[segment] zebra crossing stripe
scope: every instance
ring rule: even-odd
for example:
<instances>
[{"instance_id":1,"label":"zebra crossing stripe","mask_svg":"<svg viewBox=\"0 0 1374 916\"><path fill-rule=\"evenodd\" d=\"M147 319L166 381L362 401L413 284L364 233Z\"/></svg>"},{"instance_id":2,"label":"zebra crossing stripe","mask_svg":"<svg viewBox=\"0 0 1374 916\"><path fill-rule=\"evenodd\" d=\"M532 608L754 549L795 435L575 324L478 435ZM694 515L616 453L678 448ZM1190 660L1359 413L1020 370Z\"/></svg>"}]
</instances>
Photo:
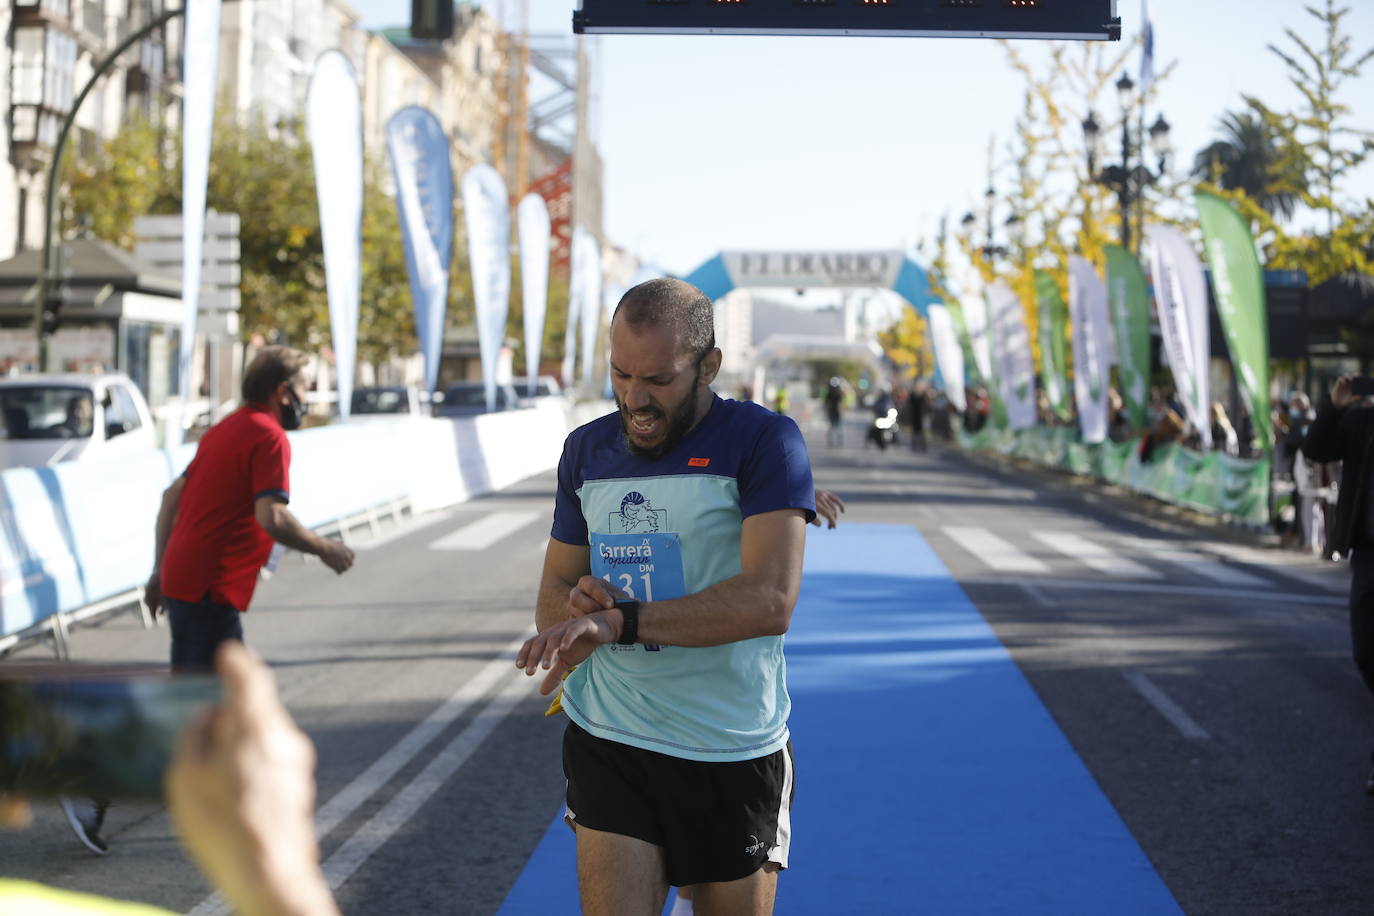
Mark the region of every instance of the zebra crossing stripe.
<instances>
[{"instance_id":1,"label":"zebra crossing stripe","mask_svg":"<svg viewBox=\"0 0 1374 916\"><path fill-rule=\"evenodd\" d=\"M1162 562L1181 567L1198 576L1219 583L1247 587L1264 587L1269 584L1267 580L1227 565L1215 557L1194 552L1180 545L1170 542L1141 538L1124 538L1120 541L1126 546Z\"/></svg>"},{"instance_id":2,"label":"zebra crossing stripe","mask_svg":"<svg viewBox=\"0 0 1374 916\"><path fill-rule=\"evenodd\" d=\"M1042 543L1099 572L1112 577L1154 579L1163 578L1161 573L1114 552L1098 541L1070 532L1034 532L1033 536Z\"/></svg>"},{"instance_id":3,"label":"zebra crossing stripe","mask_svg":"<svg viewBox=\"0 0 1374 916\"><path fill-rule=\"evenodd\" d=\"M999 571L1035 573L1046 573L1050 570L1044 562L1020 550L1007 541L982 528L957 526L945 526L941 529L945 535L986 564Z\"/></svg>"},{"instance_id":4,"label":"zebra crossing stripe","mask_svg":"<svg viewBox=\"0 0 1374 916\"><path fill-rule=\"evenodd\" d=\"M540 513L533 511L497 511L489 514L438 539L429 545L431 550L482 550L529 524L539 517Z\"/></svg>"}]
</instances>

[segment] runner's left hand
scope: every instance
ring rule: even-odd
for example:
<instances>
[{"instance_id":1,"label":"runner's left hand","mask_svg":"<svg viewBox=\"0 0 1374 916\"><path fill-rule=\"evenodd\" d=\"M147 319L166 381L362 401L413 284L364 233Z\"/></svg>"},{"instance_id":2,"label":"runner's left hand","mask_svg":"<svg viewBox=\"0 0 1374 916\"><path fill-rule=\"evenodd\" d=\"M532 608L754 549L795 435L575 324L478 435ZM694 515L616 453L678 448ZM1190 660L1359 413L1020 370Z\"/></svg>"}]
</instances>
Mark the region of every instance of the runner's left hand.
<instances>
[{"instance_id":1,"label":"runner's left hand","mask_svg":"<svg viewBox=\"0 0 1374 916\"><path fill-rule=\"evenodd\" d=\"M540 686L540 695L548 695L558 688L567 671L586 660L597 646L613 642L619 637L619 629L611 617L619 618L619 611L609 610L579 616L550 627L525 642L517 654L516 666L524 669L527 676L533 676L540 667L548 672Z\"/></svg>"}]
</instances>

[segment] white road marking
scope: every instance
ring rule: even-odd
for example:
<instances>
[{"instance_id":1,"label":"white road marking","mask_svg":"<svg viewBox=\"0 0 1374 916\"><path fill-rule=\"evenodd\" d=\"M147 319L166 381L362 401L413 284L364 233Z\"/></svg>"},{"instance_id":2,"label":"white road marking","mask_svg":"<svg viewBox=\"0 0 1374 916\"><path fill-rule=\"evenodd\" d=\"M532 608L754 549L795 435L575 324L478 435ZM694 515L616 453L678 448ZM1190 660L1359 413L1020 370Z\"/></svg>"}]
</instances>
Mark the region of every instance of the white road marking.
<instances>
[{"instance_id":1,"label":"white road marking","mask_svg":"<svg viewBox=\"0 0 1374 916\"><path fill-rule=\"evenodd\" d=\"M1097 571L1113 577L1154 579L1163 578L1161 573L1111 551L1100 542L1080 535L1068 532L1034 532L1033 536L1044 544Z\"/></svg>"},{"instance_id":2,"label":"white road marking","mask_svg":"<svg viewBox=\"0 0 1374 916\"><path fill-rule=\"evenodd\" d=\"M1049 572L1048 566L1038 559L1021 551L1003 539L982 528L955 526L943 526L943 533L981 561L999 571L1016 572Z\"/></svg>"},{"instance_id":3,"label":"white road marking","mask_svg":"<svg viewBox=\"0 0 1374 916\"><path fill-rule=\"evenodd\" d=\"M495 709L515 684L521 684L521 694L528 696L529 688L523 675L513 664L518 648L536 631L531 627L498 652L494 658L405 736L317 810L314 819L316 835L323 838L367 801L440 734L466 713L470 707L506 678L516 675L503 685L500 693L487 708ZM471 730L477 737L473 746L488 734L495 723L487 725L483 710L411 784L417 782ZM188 916L224 916L230 912L228 905L218 893L205 899L189 912ZM501 716L510 708L501 706Z\"/></svg>"},{"instance_id":4,"label":"white road marking","mask_svg":"<svg viewBox=\"0 0 1374 916\"><path fill-rule=\"evenodd\" d=\"M1143 538L1123 538L1122 543L1155 559L1173 565L1182 567L1199 576L1219 583L1251 587L1264 587L1271 584L1264 579L1234 568L1220 561L1217 557L1192 551L1172 541Z\"/></svg>"},{"instance_id":5,"label":"white road marking","mask_svg":"<svg viewBox=\"0 0 1374 916\"><path fill-rule=\"evenodd\" d=\"M1028 583L1022 583L1020 587L1026 594L1043 607L1055 607L1055 604L1035 585Z\"/></svg>"},{"instance_id":6,"label":"white road marking","mask_svg":"<svg viewBox=\"0 0 1374 916\"><path fill-rule=\"evenodd\" d=\"M482 550L531 523L541 515L538 511L501 511L493 512L440 538L429 545L431 550Z\"/></svg>"},{"instance_id":7,"label":"white road marking","mask_svg":"<svg viewBox=\"0 0 1374 916\"><path fill-rule=\"evenodd\" d=\"M1263 551L1239 545L1220 543L1210 543L1201 546L1207 551L1245 563L1264 568L1268 571L1326 591L1344 593L1348 590L1350 571L1348 564L1341 569L1336 563L1325 564L1325 570L1320 566L1306 566L1302 568L1295 566L1297 562L1308 563L1306 558L1298 559L1299 555Z\"/></svg>"},{"instance_id":8,"label":"white road marking","mask_svg":"<svg viewBox=\"0 0 1374 916\"><path fill-rule=\"evenodd\" d=\"M1186 738L1198 740L1207 740L1211 736L1200 726L1180 707L1141 672L1124 672L1125 679L1167 720Z\"/></svg>"},{"instance_id":9,"label":"white road marking","mask_svg":"<svg viewBox=\"0 0 1374 916\"><path fill-rule=\"evenodd\" d=\"M1173 595L1196 597L1233 598L1239 600L1288 604L1299 606L1346 607L1347 599L1335 596L1315 596L1309 593L1280 592L1272 590L1245 590L1207 586L1177 585L1154 582L1148 583L1106 582L1098 580L1037 579L1032 583L1042 589L1058 589L1100 592L1139 593L1162 596ZM1029 582L996 580L1004 583L1024 587Z\"/></svg>"},{"instance_id":10,"label":"white road marking","mask_svg":"<svg viewBox=\"0 0 1374 916\"><path fill-rule=\"evenodd\" d=\"M381 535L354 542L352 546L355 551L366 551L378 548L452 518L457 512L452 509L446 509L414 517L409 522L405 522Z\"/></svg>"},{"instance_id":11,"label":"white road marking","mask_svg":"<svg viewBox=\"0 0 1374 916\"><path fill-rule=\"evenodd\" d=\"M511 669L493 699L474 716L472 721L441 750L430 763L323 863L322 868L331 889L337 889L378 849L385 844L462 765L519 702L531 696L530 681L508 660L503 660Z\"/></svg>"}]
</instances>

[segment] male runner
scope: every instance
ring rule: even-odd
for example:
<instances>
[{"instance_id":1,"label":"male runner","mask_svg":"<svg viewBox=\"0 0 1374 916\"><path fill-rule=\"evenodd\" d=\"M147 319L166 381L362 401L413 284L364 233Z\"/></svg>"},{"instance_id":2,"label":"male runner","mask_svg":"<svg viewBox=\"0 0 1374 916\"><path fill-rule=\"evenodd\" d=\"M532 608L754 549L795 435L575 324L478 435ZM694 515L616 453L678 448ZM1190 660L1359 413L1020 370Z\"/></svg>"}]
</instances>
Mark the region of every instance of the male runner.
<instances>
[{"instance_id":1,"label":"male runner","mask_svg":"<svg viewBox=\"0 0 1374 916\"><path fill-rule=\"evenodd\" d=\"M752 404L719 399L709 387L721 364L714 342L712 304L698 289L680 281L660 278L626 292L612 319L610 363L618 411L573 431L560 461L554 522L535 615L540 634L523 645L515 662L529 674L547 669L540 692L551 693L571 667L561 702L571 721L563 739L569 823L576 832L581 905L587 915L660 912L669 886L696 885L696 910L703 914L771 914L778 872L788 865L792 776L782 639L799 591L806 522L814 515L813 484L805 444L794 422ZM633 503L637 519L652 511L656 531L640 524L626 532L621 510Z\"/></svg>"}]
</instances>

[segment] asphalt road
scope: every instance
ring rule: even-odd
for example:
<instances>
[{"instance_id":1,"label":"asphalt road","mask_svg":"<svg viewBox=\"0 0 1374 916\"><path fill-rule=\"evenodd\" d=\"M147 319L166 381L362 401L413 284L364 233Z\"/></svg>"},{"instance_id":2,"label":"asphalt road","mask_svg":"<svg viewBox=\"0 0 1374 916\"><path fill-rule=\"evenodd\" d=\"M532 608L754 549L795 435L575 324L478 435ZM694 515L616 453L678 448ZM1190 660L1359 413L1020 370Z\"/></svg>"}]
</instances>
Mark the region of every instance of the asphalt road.
<instances>
[{"instance_id":1,"label":"asphalt road","mask_svg":"<svg viewBox=\"0 0 1374 916\"><path fill-rule=\"evenodd\" d=\"M998 635L1186 913L1366 913L1374 858L1374 802L1362 792L1374 707L1350 665L1341 568L1277 551L1053 473L979 460L955 451L862 450L855 424L844 448L828 449L822 431L808 428L817 480L848 500L847 521L912 525L924 536ZM512 665L513 646L528 626L552 505L553 474L383 533L361 550L353 572L338 578L319 564L288 556L277 576L262 585L245 625L248 641L273 664L288 706L319 748L319 824L327 873L346 913L493 913L560 807L559 720L543 718L545 703ZM0 835L0 873L204 914L216 910L203 879L182 855L158 804L119 804L108 815L111 855L98 859L75 843L54 804L39 803L36 824L24 834ZM166 658L166 629L144 630L134 614L76 630L72 645L79 658L157 661ZM922 912L918 896L893 902L893 913Z\"/></svg>"}]
</instances>

